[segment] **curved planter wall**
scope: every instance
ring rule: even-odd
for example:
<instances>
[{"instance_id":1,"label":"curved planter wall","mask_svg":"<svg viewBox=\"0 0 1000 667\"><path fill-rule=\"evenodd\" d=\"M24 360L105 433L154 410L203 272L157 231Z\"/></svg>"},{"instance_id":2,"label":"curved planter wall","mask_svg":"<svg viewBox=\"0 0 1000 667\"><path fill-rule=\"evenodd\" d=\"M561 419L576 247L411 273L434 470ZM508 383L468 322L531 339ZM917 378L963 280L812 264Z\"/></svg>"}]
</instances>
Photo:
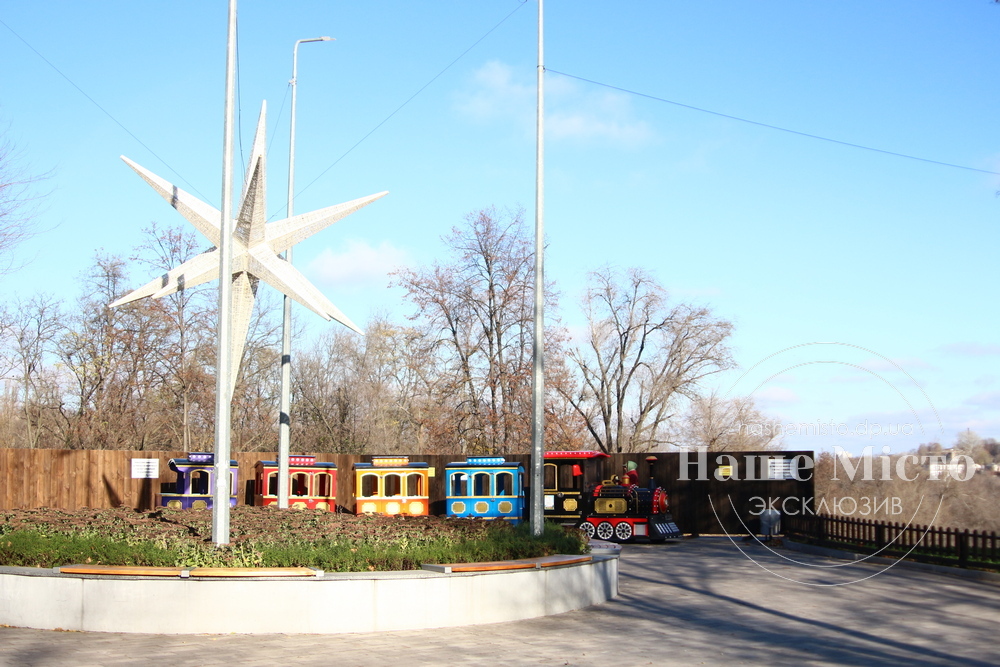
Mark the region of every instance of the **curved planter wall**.
<instances>
[{"instance_id":1,"label":"curved planter wall","mask_svg":"<svg viewBox=\"0 0 1000 667\"><path fill-rule=\"evenodd\" d=\"M554 568L481 573L439 574L425 571L354 574L330 574L305 580L271 579L173 579L71 575L33 568L0 567L0 624L41 629L166 634L227 633L314 633L323 634L418 629L502 622L556 614L604 602L618 594L618 557L595 556L593 562Z\"/></svg>"}]
</instances>

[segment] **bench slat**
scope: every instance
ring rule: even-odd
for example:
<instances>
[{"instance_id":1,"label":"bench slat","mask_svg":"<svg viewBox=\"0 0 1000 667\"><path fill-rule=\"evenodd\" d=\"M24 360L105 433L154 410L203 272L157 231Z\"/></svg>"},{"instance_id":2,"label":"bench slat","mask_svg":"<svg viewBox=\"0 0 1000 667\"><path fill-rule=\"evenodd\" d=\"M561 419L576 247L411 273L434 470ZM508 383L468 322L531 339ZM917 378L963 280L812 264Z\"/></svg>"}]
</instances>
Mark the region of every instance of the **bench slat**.
<instances>
[{"instance_id":1,"label":"bench slat","mask_svg":"<svg viewBox=\"0 0 1000 667\"><path fill-rule=\"evenodd\" d=\"M314 569L306 567L245 568L206 567L191 568L189 576L196 577L234 578L243 577L313 577L323 573Z\"/></svg>"},{"instance_id":2,"label":"bench slat","mask_svg":"<svg viewBox=\"0 0 1000 667\"><path fill-rule=\"evenodd\" d=\"M109 575L126 576L150 576L179 577L185 568L178 567L132 566L81 565L77 564L56 568L60 573L71 574Z\"/></svg>"},{"instance_id":3,"label":"bench slat","mask_svg":"<svg viewBox=\"0 0 1000 667\"><path fill-rule=\"evenodd\" d=\"M592 561L592 556L588 555L571 556L567 555L555 555L551 556L516 560L473 563L429 564L422 564L422 568L426 570L446 573L465 572L508 571L508 570L535 569L588 562Z\"/></svg>"}]
</instances>

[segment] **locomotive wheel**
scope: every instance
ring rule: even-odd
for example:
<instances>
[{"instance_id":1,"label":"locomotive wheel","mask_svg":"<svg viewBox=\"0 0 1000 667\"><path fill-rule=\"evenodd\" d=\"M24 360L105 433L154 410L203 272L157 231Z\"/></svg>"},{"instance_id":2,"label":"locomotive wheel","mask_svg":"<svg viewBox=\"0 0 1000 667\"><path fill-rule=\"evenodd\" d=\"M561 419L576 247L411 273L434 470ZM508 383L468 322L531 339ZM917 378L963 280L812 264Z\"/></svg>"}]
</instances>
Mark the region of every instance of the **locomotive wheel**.
<instances>
[{"instance_id":1,"label":"locomotive wheel","mask_svg":"<svg viewBox=\"0 0 1000 667\"><path fill-rule=\"evenodd\" d=\"M599 539L607 541L614 535L614 529L609 521L601 521L596 528L596 535Z\"/></svg>"},{"instance_id":2,"label":"locomotive wheel","mask_svg":"<svg viewBox=\"0 0 1000 667\"><path fill-rule=\"evenodd\" d=\"M631 524L623 520L614 527L614 534L617 539L623 542L629 540L633 535L633 528Z\"/></svg>"},{"instance_id":3,"label":"locomotive wheel","mask_svg":"<svg viewBox=\"0 0 1000 667\"><path fill-rule=\"evenodd\" d=\"M587 539L589 540L593 538L595 533L595 528L593 524L587 521L583 521L578 527L579 529L583 531Z\"/></svg>"}]
</instances>

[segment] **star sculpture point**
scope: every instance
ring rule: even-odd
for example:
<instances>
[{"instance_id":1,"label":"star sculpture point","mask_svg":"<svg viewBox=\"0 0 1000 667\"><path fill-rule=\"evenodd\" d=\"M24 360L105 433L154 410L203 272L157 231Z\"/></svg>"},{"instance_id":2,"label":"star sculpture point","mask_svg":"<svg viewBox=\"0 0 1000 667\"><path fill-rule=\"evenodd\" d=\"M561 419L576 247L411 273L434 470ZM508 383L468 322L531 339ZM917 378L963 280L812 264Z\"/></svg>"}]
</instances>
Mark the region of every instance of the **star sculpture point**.
<instances>
[{"instance_id":1,"label":"star sculpture point","mask_svg":"<svg viewBox=\"0 0 1000 667\"><path fill-rule=\"evenodd\" d=\"M360 329L299 271L279 255L314 234L386 195L385 191L333 206L266 223L266 158L264 121L266 109L265 105L261 111L232 235L232 358L231 377L235 384L258 286L262 280L328 321L332 319L359 333ZM157 298L218 278L220 274L219 248L222 216L219 210L179 188L125 157L120 156L130 167L213 244L213 248L190 259L109 305L115 307L146 297Z\"/></svg>"}]
</instances>

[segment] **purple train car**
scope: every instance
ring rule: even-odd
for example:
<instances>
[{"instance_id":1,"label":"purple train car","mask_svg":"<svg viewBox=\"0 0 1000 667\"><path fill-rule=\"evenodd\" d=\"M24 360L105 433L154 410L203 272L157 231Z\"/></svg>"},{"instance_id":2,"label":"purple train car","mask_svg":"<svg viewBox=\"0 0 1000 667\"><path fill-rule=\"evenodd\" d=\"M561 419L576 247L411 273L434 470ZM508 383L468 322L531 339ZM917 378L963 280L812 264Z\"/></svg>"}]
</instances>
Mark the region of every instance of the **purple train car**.
<instances>
[{"instance_id":1,"label":"purple train car","mask_svg":"<svg viewBox=\"0 0 1000 667\"><path fill-rule=\"evenodd\" d=\"M176 481L171 485L167 483L166 488L173 487L173 491L163 491L157 495L156 506L174 509L207 509L213 507L215 469L214 468L214 453L204 452L188 453L188 458L170 459L169 466L177 474ZM236 491L237 487L238 465L236 460L230 460L230 506L235 507L237 503Z\"/></svg>"}]
</instances>

